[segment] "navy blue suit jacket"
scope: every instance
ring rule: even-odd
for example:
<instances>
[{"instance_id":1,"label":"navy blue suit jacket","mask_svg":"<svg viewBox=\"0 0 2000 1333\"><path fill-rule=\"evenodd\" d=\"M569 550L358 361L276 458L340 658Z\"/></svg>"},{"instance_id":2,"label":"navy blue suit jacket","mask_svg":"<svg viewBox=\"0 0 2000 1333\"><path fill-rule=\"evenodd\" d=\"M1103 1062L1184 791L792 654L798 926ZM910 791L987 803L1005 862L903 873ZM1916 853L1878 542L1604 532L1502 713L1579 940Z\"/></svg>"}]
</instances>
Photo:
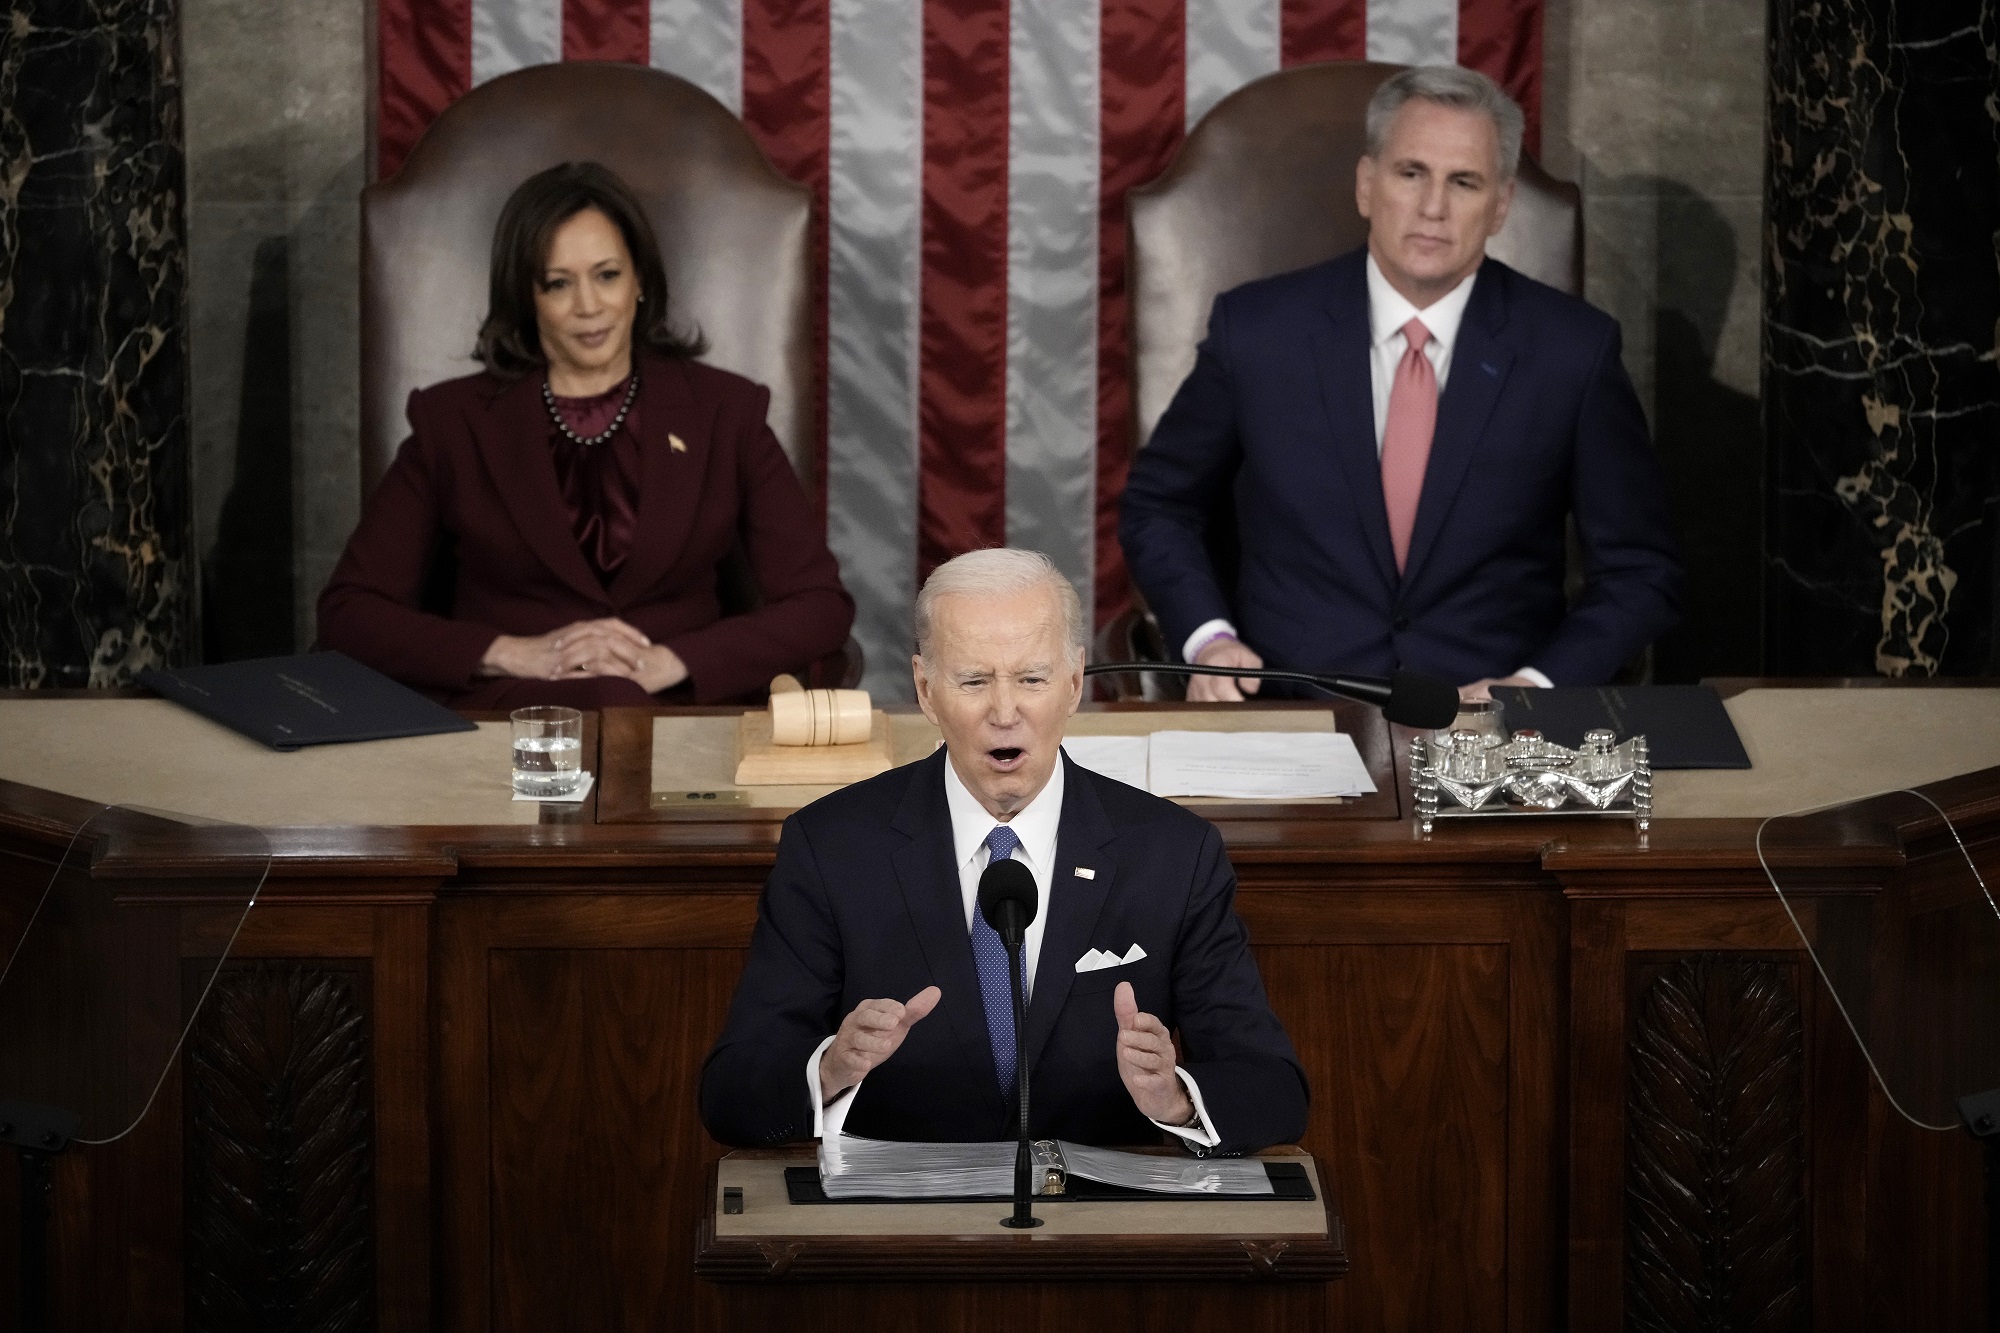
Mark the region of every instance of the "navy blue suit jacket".
<instances>
[{"instance_id":1,"label":"navy blue suit jacket","mask_svg":"<svg viewBox=\"0 0 2000 1333\"><path fill-rule=\"evenodd\" d=\"M1479 272L1454 346L1404 574L1396 572L1381 484L1368 356L1370 334L1364 249L1308 269L1247 284L1218 297L1194 368L1133 465L1122 503L1120 535L1130 569L1175 651L1202 622L1226 616L1271 667L1380 675L1401 667L1463 683L1535 666L1559 685L1600 684L1676 621L1681 574L1662 481L1639 403L1621 363L1619 327L1610 316L1487 258ZM1242 560L1234 589L1223 587L1203 542L1208 523L1232 485ZM1574 514L1586 580L1576 604L1565 606L1565 516Z\"/></svg>"},{"instance_id":2,"label":"navy blue suit jacket","mask_svg":"<svg viewBox=\"0 0 2000 1333\"><path fill-rule=\"evenodd\" d=\"M907 999L933 983L943 990L939 1007L912 1027L900 1049L864 1079L844 1125L851 1134L905 1141L989 1141L1014 1138L1014 1109L1002 1095L994 1066L956 868L941 749L930 757L845 789L802 809L786 822L728 1022L703 1067L700 1113L711 1136L729 1145L776 1145L811 1135L813 1114L804 1071L813 1050L865 998ZM1268 1004L1243 926L1233 910L1234 875L1214 826L1169 802L1069 763L1048 913L1026 1024L1033 1135L1093 1144L1157 1143L1161 1132L1140 1114L1116 1071L1113 988L1131 980L1139 1006L1181 1034L1183 1067L1197 1080L1222 1153L1238 1153L1297 1140L1304 1133L1309 1092L1293 1046ZM1146 956L1133 964L1078 974L1074 962L1093 947L1125 952L1137 942Z\"/></svg>"}]
</instances>

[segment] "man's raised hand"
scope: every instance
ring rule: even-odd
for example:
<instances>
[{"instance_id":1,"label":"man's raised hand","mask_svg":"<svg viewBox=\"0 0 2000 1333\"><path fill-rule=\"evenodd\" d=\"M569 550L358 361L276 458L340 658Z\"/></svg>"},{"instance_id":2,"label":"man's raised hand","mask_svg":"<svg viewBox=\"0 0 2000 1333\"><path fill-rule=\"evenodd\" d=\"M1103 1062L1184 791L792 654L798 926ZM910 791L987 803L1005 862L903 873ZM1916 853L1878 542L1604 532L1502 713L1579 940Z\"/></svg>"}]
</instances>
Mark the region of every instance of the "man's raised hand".
<instances>
[{"instance_id":1,"label":"man's raised hand","mask_svg":"<svg viewBox=\"0 0 2000 1333\"><path fill-rule=\"evenodd\" d=\"M1157 1017L1139 1010L1131 983L1120 982L1114 992L1114 1010L1118 1026L1116 1057L1119 1074L1138 1109L1149 1119L1166 1125L1186 1125L1193 1120L1195 1109L1176 1071L1176 1055L1170 1034Z\"/></svg>"},{"instance_id":2,"label":"man's raised hand","mask_svg":"<svg viewBox=\"0 0 2000 1333\"><path fill-rule=\"evenodd\" d=\"M900 1047L911 1028L929 1014L941 999L941 989L933 984L903 1003L887 999L865 999L847 1015L820 1062L820 1094L826 1103L860 1082L871 1070L891 1057Z\"/></svg>"}]
</instances>

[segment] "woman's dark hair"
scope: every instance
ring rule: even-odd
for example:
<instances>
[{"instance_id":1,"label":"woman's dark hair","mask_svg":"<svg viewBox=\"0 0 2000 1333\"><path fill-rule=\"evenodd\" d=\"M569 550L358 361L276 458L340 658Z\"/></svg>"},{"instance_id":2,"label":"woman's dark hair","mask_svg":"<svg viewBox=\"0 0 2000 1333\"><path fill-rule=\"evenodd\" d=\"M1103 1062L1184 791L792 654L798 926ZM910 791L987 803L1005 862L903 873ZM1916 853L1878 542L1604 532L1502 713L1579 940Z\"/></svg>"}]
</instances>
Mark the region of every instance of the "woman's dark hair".
<instances>
[{"instance_id":1,"label":"woman's dark hair","mask_svg":"<svg viewBox=\"0 0 2000 1333\"><path fill-rule=\"evenodd\" d=\"M533 175L516 189L505 204L495 230L490 262L489 309L478 335L474 355L491 373L512 380L545 364L537 324L535 296L556 231L576 214L595 208L618 227L633 263L641 297L635 318L634 343L671 356L692 357L706 349L699 331L684 336L670 322L666 278L655 235L641 204L622 179L598 162L568 162Z\"/></svg>"}]
</instances>

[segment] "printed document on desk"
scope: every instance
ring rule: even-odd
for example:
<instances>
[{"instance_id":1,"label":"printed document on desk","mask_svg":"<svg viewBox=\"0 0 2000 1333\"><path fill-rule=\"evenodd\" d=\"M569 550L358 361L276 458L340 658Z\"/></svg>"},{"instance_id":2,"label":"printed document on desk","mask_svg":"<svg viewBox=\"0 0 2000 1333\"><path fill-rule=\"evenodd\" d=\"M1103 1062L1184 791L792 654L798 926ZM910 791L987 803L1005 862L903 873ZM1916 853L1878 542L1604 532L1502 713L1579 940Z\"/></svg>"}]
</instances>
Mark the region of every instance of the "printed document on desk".
<instances>
[{"instance_id":1,"label":"printed document on desk","mask_svg":"<svg viewBox=\"0 0 2000 1333\"><path fill-rule=\"evenodd\" d=\"M1150 790L1157 795L1279 800L1374 793L1376 789L1350 735L1343 733L1283 733L1160 731L1150 737L1149 767Z\"/></svg>"},{"instance_id":2,"label":"printed document on desk","mask_svg":"<svg viewBox=\"0 0 2000 1333\"><path fill-rule=\"evenodd\" d=\"M1072 761L1103 776L1145 790L1148 785L1148 736L1068 736L1061 744Z\"/></svg>"}]
</instances>

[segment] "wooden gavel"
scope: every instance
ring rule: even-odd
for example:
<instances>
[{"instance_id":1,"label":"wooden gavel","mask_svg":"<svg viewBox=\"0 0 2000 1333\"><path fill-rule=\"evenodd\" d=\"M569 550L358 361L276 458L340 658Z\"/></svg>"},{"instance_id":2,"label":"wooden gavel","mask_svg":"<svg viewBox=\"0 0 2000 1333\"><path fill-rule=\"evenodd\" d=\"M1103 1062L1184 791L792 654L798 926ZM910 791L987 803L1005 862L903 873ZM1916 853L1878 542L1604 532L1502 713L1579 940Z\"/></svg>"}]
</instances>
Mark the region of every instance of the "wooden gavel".
<instances>
[{"instance_id":1,"label":"wooden gavel","mask_svg":"<svg viewBox=\"0 0 2000 1333\"><path fill-rule=\"evenodd\" d=\"M872 726L872 702L867 691L851 689L804 689L795 678L785 674L772 682L769 704L773 744L781 746L826 746L864 743L869 740Z\"/></svg>"}]
</instances>

